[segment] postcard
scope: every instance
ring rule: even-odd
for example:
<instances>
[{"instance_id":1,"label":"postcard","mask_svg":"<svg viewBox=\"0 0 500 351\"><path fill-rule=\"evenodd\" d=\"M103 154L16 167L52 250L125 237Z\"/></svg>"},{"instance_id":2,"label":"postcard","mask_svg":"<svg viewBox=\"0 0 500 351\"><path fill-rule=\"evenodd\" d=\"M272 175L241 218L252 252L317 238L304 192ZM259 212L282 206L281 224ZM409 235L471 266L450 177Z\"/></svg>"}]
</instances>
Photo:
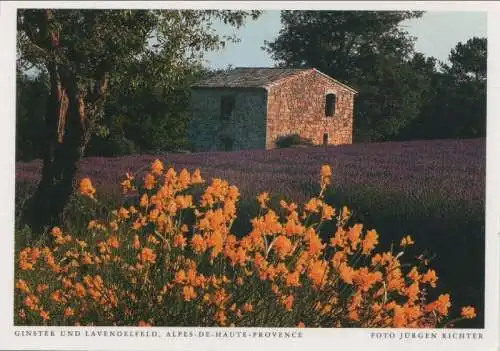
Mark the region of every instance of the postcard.
<instances>
[{"instance_id":1,"label":"postcard","mask_svg":"<svg viewBox=\"0 0 500 351\"><path fill-rule=\"evenodd\" d=\"M361 349L498 350L499 344L499 264L500 169L495 161L500 153L498 112L500 91L499 4L494 2L256 2L145 2L11 1L0 4L2 36L2 172L2 263L0 348L10 350L108 350Z\"/></svg>"}]
</instances>

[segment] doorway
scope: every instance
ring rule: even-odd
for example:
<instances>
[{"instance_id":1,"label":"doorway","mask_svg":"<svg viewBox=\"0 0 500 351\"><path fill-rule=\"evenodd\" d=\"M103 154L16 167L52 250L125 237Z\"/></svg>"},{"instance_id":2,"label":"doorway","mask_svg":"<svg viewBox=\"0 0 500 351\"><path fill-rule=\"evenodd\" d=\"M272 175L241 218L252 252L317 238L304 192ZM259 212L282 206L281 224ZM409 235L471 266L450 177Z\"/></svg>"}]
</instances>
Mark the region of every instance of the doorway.
<instances>
[{"instance_id":1,"label":"doorway","mask_svg":"<svg viewBox=\"0 0 500 351\"><path fill-rule=\"evenodd\" d=\"M324 133L323 138L323 145L328 145L329 137L328 133Z\"/></svg>"}]
</instances>

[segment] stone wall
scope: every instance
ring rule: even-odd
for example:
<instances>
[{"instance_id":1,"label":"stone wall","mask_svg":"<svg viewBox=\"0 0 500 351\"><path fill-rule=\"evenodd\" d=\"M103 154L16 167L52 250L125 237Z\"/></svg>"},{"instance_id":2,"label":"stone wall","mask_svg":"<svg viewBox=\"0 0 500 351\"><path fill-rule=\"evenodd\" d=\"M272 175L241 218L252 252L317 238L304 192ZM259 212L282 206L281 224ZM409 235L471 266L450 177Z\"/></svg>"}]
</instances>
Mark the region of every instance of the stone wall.
<instances>
[{"instance_id":1,"label":"stone wall","mask_svg":"<svg viewBox=\"0 0 500 351\"><path fill-rule=\"evenodd\" d=\"M198 88L194 88L191 95L191 118L188 128L188 139L196 151L208 151L227 150L225 140L229 139L233 142L230 149L235 150L259 148L264 148L266 140L266 127L265 123L267 102L265 89L260 89ZM228 120L221 120L221 97L233 94L235 103L233 111Z\"/></svg>"},{"instance_id":2,"label":"stone wall","mask_svg":"<svg viewBox=\"0 0 500 351\"><path fill-rule=\"evenodd\" d=\"M353 122L353 102L354 96L352 92L324 76L314 71L307 71L301 74L276 83L268 88L268 105L266 139L266 149L275 148L275 142L278 137L296 133L307 138L311 138L314 144L323 144L324 135L328 134L328 145L352 144ZM336 97L336 103L335 116L325 117L325 102L327 93L334 93Z\"/></svg>"}]
</instances>

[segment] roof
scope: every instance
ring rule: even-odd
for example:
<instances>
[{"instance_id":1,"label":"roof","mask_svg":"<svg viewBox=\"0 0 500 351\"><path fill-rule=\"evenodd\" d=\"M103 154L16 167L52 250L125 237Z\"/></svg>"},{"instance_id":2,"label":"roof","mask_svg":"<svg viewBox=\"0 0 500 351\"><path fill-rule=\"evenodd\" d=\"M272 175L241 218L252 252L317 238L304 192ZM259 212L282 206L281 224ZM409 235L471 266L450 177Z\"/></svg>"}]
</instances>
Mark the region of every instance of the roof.
<instances>
[{"instance_id":1,"label":"roof","mask_svg":"<svg viewBox=\"0 0 500 351\"><path fill-rule=\"evenodd\" d=\"M230 70L218 73L208 78L202 80L191 86L194 88L266 88L270 85L278 82L282 80L302 73L314 71L342 86L353 93L357 93L357 91L350 87L321 72L314 68L289 68L267 67L239 67Z\"/></svg>"}]
</instances>

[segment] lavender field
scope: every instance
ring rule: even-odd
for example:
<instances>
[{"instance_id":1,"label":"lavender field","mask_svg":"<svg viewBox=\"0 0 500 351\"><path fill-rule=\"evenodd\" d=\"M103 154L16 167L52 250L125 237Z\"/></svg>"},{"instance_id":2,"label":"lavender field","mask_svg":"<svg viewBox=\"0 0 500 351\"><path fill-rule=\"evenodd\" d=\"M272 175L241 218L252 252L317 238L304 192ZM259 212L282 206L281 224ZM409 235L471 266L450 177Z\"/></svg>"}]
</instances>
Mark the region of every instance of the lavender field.
<instances>
[{"instance_id":1,"label":"lavender field","mask_svg":"<svg viewBox=\"0 0 500 351\"><path fill-rule=\"evenodd\" d=\"M404 234L411 234L416 240L415 253L425 249L433 257L433 265L440 273L440 291L451 291L456 305L474 304L478 311L478 318L468 323L467 327L482 327L484 320L484 222L486 150L484 139L372 143L341 146L279 149L268 151L262 150L189 154L134 155L116 158L86 158L81 163L78 177L91 177L100 198L114 197L120 194L119 183L128 171L140 177L154 159L159 158L165 165L192 170L199 168L204 178L220 177L239 187L242 197L239 216L233 227L234 233L245 233L249 228L249 219L255 215L247 204L254 202L256 194L266 191L275 196L302 203L316 193L321 164L330 164L333 169L333 181L330 197L334 205L347 205L354 210L355 218L368 227L378 229L382 246L389 247L393 238L399 238ZM41 169L41 161L16 163L16 179L20 189L30 189L25 185L36 185ZM30 194L16 194L20 198Z\"/></svg>"},{"instance_id":2,"label":"lavender field","mask_svg":"<svg viewBox=\"0 0 500 351\"><path fill-rule=\"evenodd\" d=\"M339 189L348 189L354 186L362 186L372 190L394 193L416 200L422 200L430 196L451 202L484 203L485 191L485 139L473 139L471 140L453 140L394 142L323 147L276 149L271 151L259 150L232 152L213 152L193 154L134 155L116 158L86 158L81 163L79 177L89 176L96 185L99 192L119 193L119 182L126 172L136 172L147 167L156 157L177 169L186 168L190 171L199 167L204 178L220 177L239 187L243 198L254 197L258 192L267 191L301 202L312 195L310 185L316 183L321 164L330 164L334 171L333 185ZM41 161L21 162L16 164L16 181L21 182L36 183L39 178Z\"/></svg>"}]
</instances>

